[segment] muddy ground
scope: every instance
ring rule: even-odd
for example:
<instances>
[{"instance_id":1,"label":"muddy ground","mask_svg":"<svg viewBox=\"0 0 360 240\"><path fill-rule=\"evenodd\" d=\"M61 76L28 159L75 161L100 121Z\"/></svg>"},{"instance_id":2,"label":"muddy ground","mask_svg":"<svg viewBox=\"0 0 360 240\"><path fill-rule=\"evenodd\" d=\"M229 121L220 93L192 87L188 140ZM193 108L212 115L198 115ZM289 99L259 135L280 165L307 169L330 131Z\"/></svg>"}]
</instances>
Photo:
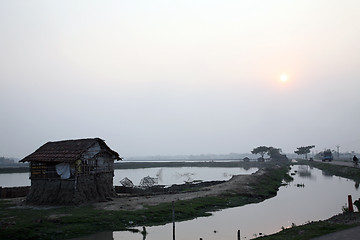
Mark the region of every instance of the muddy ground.
<instances>
[{"instance_id":1,"label":"muddy ground","mask_svg":"<svg viewBox=\"0 0 360 240\"><path fill-rule=\"evenodd\" d=\"M250 175L237 175L232 177L229 181L219 182L214 182L208 186L196 188L191 188L191 191L185 192L156 193L148 194L138 194L136 195L124 193L120 194L118 198L113 199L113 201L106 202L94 203L94 206L99 209L110 210L136 210L143 209L147 205L156 205L162 203L166 203L179 200L188 200L203 197L207 197L212 196L221 197L221 195L232 194L236 194L249 196L257 194L254 187L259 180L268 170L264 169L261 169Z\"/></svg>"}]
</instances>

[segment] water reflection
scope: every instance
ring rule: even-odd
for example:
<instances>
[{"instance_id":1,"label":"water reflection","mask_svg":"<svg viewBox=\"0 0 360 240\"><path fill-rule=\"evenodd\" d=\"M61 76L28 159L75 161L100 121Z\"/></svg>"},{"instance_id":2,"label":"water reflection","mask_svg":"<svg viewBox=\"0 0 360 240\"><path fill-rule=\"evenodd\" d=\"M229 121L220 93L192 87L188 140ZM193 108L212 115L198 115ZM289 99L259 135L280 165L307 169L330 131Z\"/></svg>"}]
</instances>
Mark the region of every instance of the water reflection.
<instances>
[{"instance_id":1,"label":"water reflection","mask_svg":"<svg viewBox=\"0 0 360 240\"><path fill-rule=\"evenodd\" d=\"M322 171L322 175L325 177L327 177L332 178L333 176L333 175L325 171Z\"/></svg>"},{"instance_id":2,"label":"water reflection","mask_svg":"<svg viewBox=\"0 0 360 240\"><path fill-rule=\"evenodd\" d=\"M109 231L105 232L101 232L86 236L70 239L71 240L114 240L118 239L125 240L129 239L140 240L146 240L148 235L148 231L147 233L145 226L141 232L139 228L133 229L136 231L116 232ZM121 233L121 237L118 236L118 233Z\"/></svg>"},{"instance_id":3,"label":"water reflection","mask_svg":"<svg viewBox=\"0 0 360 240\"><path fill-rule=\"evenodd\" d=\"M83 237L75 238L71 240L114 240L113 236L113 232L108 231L106 232L101 232L87 236Z\"/></svg>"},{"instance_id":4,"label":"water reflection","mask_svg":"<svg viewBox=\"0 0 360 240\"><path fill-rule=\"evenodd\" d=\"M309 166L305 165L306 166L298 166L298 168L297 172L299 175L299 177L306 178L312 179L311 178L315 179L314 175L313 177L311 173L312 171L310 170L312 170Z\"/></svg>"},{"instance_id":5,"label":"water reflection","mask_svg":"<svg viewBox=\"0 0 360 240\"><path fill-rule=\"evenodd\" d=\"M120 185L119 181L125 177L130 179L135 185L139 185L141 179L146 176L154 177L158 178L158 183L161 185L183 184L186 182L190 182L200 180L204 181L225 180L229 180L233 175L246 174L251 174L257 171L259 168L250 168L246 169L242 168L227 168L213 167L215 168L207 167L186 167L176 168L165 167L161 168L155 168L133 169L115 169L113 183L114 181L114 185Z\"/></svg>"},{"instance_id":6,"label":"water reflection","mask_svg":"<svg viewBox=\"0 0 360 240\"><path fill-rule=\"evenodd\" d=\"M244 166L244 169L247 171L251 169L251 167L249 166Z\"/></svg>"},{"instance_id":7,"label":"water reflection","mask_svg":"<svg viewBox=\"0 0 360 240\"><path fill-rule=\"evenodd\" d=\"M147 232L145 227L143 225L143 231L142 229L141 233L143 237L143 240L146 240L146 237L148 233Z\"/></svg>"}]
</instances>

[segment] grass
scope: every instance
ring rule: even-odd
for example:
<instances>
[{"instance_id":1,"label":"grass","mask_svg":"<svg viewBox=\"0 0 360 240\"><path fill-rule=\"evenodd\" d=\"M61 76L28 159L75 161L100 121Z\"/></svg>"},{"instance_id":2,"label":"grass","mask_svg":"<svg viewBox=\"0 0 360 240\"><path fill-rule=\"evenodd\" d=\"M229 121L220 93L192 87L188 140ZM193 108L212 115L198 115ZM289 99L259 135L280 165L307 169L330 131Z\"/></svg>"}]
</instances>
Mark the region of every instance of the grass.
<instances>
[{"instance_id":1,"label":"grass","mask_svg":"<svg viewBox=\"0 0 360 240\"><path fill-rule=\"evenodd\" d=\"M343 166L326 163L311 161L301 161L298 163L305 164L315 167L324 171L325 174L330 175L334 175L354 180L356 182L360 182L360 168L358 168Z\"/></svg>"},{"instance_id":2,"label":"grass","mask_svg":"<svg viewBox=\"0 0 360 240\"><path fill-rule=\"evenodd\" d=\"M91 206L69 207L63 207L48 209L27 209L11 208L12 204L8 201L2 200L0 204L1 229L0 234L0 239L8 239L11 235L11 239L65 239L89 234L101 231L117 231L130 229L137 226L143 226L160 225L168 223L172 221L172 204L168 203L160 204L156 206L148 206L145 210L131 211L108 211L96 209ZM184 201L177 201L175 204L175 217L177 221L183 221L191 219L195 217L211 215L210 211L247 204L250 200L246 197L236 196L224 196L224 199L220 198L210 197Z\"/></svg>"},{"instance_id":3,"label":"grass","mask_svg":"<svg viewBox=\"0 0 360 240\"><path fill-rule=\"evenodd\" d=\"M295 226L284 230L278 233L271 235L257 238L257 239L272 240L306 240L320 236L330 233L339 231L353 227L356 225L338 224L332 224L325 221L321 221L317 222L313 222L303 225L299 226Z\"/></svg>"},{"instance_id":4,"label":"grass","mask_svg":"<svg viewBox=\"0 0 360 240\"><path fill-rule=\"evenodd\" d=\"M135 211L109 211L96 209L89 205L85 206L79 206L59 207L47 209L14 208L10 201L2 200L0 203L0 239L37 239L41 240L50 239L67 239L102 231L113 231L128 230L138 226L145 226L160 225L172 222L172 203L165 203L154 206L148 206L144 209ZM251 184L256 191L246 196L234 193L231 193L216 197L207 197L175 202L175 215L176 221L183 221L202 216L208 216L214 211L222 209L245 205L245 204L258 202L270 197L275 196L278 189L281 186L283 178L287 175L288 167L282 166L267 172Z\"/></svg>"},{"instance_id":5,"label":"grass","mask_svg":"<svg viewBox=\"0 0 360 240\"><path fill-rule=\"evenodd\" d=\"M248 185L252 187L256 193L256 196L251 196L252 198L256 198L258 202L266 199L272 197L276 196L278 190L280 186L284 185L283 180L286 182L290 182L294 179L288 174L289 169L288 165L283 165L280 167L270 168L271 170L270 171L266 171L260 178L258 178L254 181L249 183Z\"/></svg>"}]
</instances>

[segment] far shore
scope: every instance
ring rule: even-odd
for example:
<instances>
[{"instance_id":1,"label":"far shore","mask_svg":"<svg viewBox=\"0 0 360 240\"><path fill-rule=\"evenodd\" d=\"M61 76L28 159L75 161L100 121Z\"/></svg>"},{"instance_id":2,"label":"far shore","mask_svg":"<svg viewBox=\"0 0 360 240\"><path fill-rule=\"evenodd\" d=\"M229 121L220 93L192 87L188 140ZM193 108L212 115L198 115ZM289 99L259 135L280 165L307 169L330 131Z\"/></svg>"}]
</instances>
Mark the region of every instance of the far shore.
<instances>
[{"instance_id":1,"label":"far shore","mask_svg":"<svg viewBox=\"0 0 360 240\"><path fill-rule=\"evenodd\" d=\"M183 161L128 161L118 162L114 164L114 169L131 169L146 168L169 167L241 167L245 168L258 167L262 167L274 165L277 162L264 161L266 162L261 162L253 160L249 161L237 160L219 160L197 161L191 161L185 160ZM12 167L8 167L0 168L0 174L5 173L20 173L29 172L29 166L14 166Z\"/></svg>"}]
</instances>

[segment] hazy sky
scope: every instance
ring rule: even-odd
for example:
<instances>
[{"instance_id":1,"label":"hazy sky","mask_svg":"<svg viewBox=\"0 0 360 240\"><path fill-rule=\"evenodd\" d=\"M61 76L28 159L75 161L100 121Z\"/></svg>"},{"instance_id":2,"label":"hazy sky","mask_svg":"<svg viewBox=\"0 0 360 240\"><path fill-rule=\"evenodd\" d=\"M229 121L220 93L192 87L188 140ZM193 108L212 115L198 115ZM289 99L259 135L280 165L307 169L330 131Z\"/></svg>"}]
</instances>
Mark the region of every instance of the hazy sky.
<instances>
[{"instance_id":1,"label":"hazy sky","mask_svg":"<svg viewBox=\"0 0 360 240\"><path fill-rule=\"evenodd\" d=\"M285 152L293 152L298 146L315 145L318 151L340 145L340 151L360 151L360 0L316 0L282 1L278 0L226 1L195 0L151 1L39 1L1 0L0 8L0 156L23 157L31 153L47 141L95 137L100 137L122 156L162 155L247 152L260 145L279 147ZM287 83L280 80L281 74L288 74Z\"/></svg>"}]
</instances>

